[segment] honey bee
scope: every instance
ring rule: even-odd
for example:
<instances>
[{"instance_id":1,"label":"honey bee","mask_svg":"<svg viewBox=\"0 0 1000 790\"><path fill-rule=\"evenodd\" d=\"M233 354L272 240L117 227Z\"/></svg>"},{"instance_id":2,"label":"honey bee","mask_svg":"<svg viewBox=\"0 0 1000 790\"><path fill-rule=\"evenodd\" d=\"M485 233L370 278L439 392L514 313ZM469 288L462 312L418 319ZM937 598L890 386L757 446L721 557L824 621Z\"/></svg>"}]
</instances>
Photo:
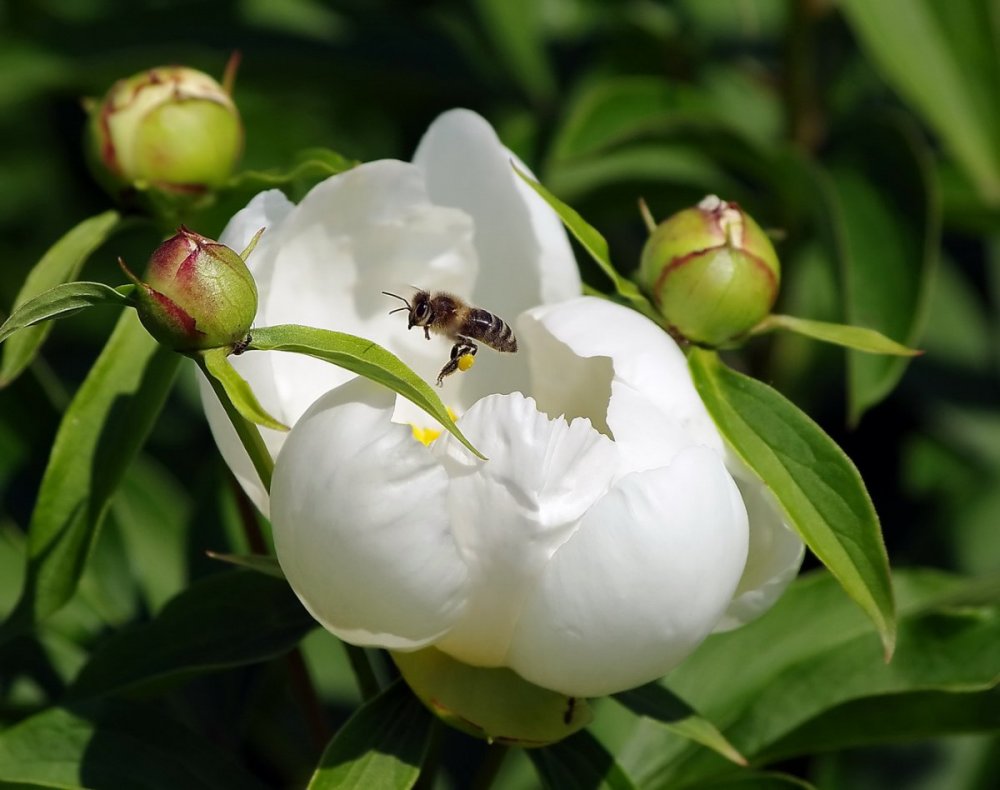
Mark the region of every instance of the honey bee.
<instances>
[{"instance_id":1,"label":"honey bee","mask_svg":"<svg viewBox=\"0 0 1000 790\"><path fill-rule=\"evenodd\" d=\"M444 378L459 369L465 370L471 366L474 357L478 350L476 340L499 352L517 352L517 341L511 328L504 320L484 309L465 304L459 297L443 292L432 293L419 289L413 296L412 303L401 296L388 292L382 293L402 301L405 306L391 310L390 314L404 310L408 310L408 330L415 326L423 328L426 339L430 339L430 332L443 335L454 341L449 360L440 371L436 385L442 386Z\"/></svg>"}]
</instances>

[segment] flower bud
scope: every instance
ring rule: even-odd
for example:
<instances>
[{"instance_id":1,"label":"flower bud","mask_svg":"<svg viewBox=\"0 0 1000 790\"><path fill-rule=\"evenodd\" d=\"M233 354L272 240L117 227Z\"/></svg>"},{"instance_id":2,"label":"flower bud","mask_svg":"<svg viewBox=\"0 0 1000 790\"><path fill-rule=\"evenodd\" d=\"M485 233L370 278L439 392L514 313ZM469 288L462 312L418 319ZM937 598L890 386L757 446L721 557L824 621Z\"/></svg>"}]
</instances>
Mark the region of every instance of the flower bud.
<instances>
[{"instance_id":1,"label":"flower bud","mask_svg":"<svg viewBox=\"0 0 1000 790\"><path fill-rule=\"evenodd\" d=\"M432 647L412 652L392 652L392 657L408 685L429 710L446 723L466 733L489 741L525 747L538 747L559 741L585 727L592 719L592 713L585 699L571 697L531 684L509 669L476 667L463 663Z\"/></svg>"},{"instance_id":2,"label":"flower bud","mask_svg":"<svg viewBox=\"0 0 1000 790\"><path fill-rule=\"evenodd\" d=\"M116 82L102 100L91 109L87 137L88 156L96 177L116 197L126 197L130 192L151 190L180 202L188 201L224 184L231 174L242 151L243 131L238 112L228 92L209 75L186 67L171 66L155 68Z\"/></svg>"},{"instance_id":3,"label":"flower bud","mask_svg":"<svg viewBox=\"0 0 1000 790\"><path fill-rule=\"evenodd\" d=\"M256 313L258 296L255 282L244 261L256 242L256 237L242 256L224 245L181 227L176 235L161 244L150 258L144 283L135 277L119 258L122 268L137 287L134 295L140 322L162 344L181 352L238 345L245 340Z\"/></svg>"},{"instance_id":4,"label":"flower bud","mask_svg":"<svg viewBox=\"0 0 1000 790\"><path fill-rule=\"evenodd\" d=\"M640 262L640 279L671 328L691 342L712 346L723 345L747 332L768 314L777 297L780 279L780 266L773 245L758 224L737 205L709 195L693 208L683 210L659 224L645 244Z\"/></svg>"}]
</instances>

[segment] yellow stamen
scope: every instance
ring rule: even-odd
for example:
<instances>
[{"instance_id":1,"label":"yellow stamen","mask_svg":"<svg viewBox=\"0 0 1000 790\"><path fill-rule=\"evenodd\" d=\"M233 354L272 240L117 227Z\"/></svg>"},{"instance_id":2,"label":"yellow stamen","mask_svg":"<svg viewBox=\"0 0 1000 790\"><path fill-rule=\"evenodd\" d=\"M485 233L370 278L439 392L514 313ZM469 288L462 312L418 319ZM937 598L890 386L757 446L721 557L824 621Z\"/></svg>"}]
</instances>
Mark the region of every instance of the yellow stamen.
<instances>
[{"instance_id":1,"label":"yellow stamen","mask_svg":"<svg viewBox=\"0 0 1000 790\"><path fill-rule=\"evenodd\" d=\"M413 423L410 423L413 436L417 441L429 446L442 432L442 428L432 428L419 426ZM452 420L457 420L457 415L450 407L446 407L448 413Z\"/></svg>"}]
</instances>

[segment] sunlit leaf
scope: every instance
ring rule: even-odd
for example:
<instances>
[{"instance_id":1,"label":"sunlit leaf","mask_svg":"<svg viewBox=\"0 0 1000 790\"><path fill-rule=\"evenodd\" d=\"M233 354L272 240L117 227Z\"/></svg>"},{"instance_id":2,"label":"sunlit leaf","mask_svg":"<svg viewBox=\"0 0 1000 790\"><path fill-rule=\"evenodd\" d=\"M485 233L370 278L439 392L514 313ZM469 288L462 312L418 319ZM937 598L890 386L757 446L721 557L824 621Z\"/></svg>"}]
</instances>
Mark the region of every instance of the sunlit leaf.
<instances>
[{"instance_id":1,"label":"sunlit leaf","mask_svg":"<svg viewBox=\"0 0 1000 790\"><path fill-rule=\"evenodd\" d=\"M746 760L728 741L711 722L701 716L685 702L660 683L656 682L615 694L614 698L637 715L644 716L659 722L679 735L690 739L714 750L727 759L740 765L747 765Z\"/></svg>"},{"instance_id":2,"label":"sunlit leaf","mask_svg":"<svg viewBox=\"0 0 1000 790\"><path fill-rule=\"evenodd\" d=\"M99 648L70 688L72 699L88 698L134 688L174 682L195 675L267 660L287 652L316 624L284 581L251 570L236 570L212 575L190 586L170 601L150 623L117 633Z\"/></svg>"},{"instance_id":3,"label":"sunlit leaf","mask_svg":"<svg viewBox=\"0 0 1000 790\"><path fill-rule=\"evenodd\" d=\"M393 685L357 709L327 746L308 786L309 790L331 790L335 788L351 788L372 787L403 790L413 787L418 778L429 747L433 722L430 714L410 691L402 680L397 680Z\"/></svg>"},{"instance_id":4,"label":"sunlit leaf","mask_svg":"<svg viewBox=\"0 0 1000 790\"><path fill-rule=\"evenodd\" d=\"M330 362L365 377L394 391L411 401L428 413L478 457L484 458L462 434L438 396L431 387L394 355L374 342L348 334L310 327L294 325L281 325L273 327L253 329L252 340L248 350L281 351L300 353Z\"/></svg>"},{"instance_id":5,"label":"sunlit leaf","mask_svg":"<svg viewBox=\"0 0 1000 790\"><path fill-rule=\"evenodd\" d=\"M99 525L129 463L144 442L168 394L181 357L155 343L141 326L134 312L126 310L64 415L54 442L29 525L27 576L20 600L11 616L0 628L1 642L58 610L74 592Z\"/></svg>"},{"instance_id":6,"label":"sunlit leaf","mask_svg":"<svg viewBox=\"0 0 1000 790\"><path fill-rule=\"evenodd\" d=\"M998 679L996 589L937 572L896 571L893 580L900 613L899 646L892 662L886 664L862 611L847 598L829 573L815 572L796 580L770 612L735 631L712 636L670 676L671 687L705 716L725 729L727 737L756 766L780 755L804 754L821 748L827 715L843 729L836 739L847 744L856 728L845 711L854 710L866 717L857 721L857 744L894 739L895 706L912 711L919 694L953 694L969 703L964 719L975 727L988 726L989 713L979 695ZM733 767L715 754L669 732L655 722L641 721L618 758L642 786L678 786L732 774ZM928 736L957 732L959 701L943 705L938 698L942 719L925 716L910 731Z\"/></svg>"},{"instance_id":7,"label":"sunlit leaf","mask_svg":"<svg viewBox=\"0 0 1000 790\"><path fill-rule=\"evenodd\" d=\"M125 286L119 289L95 282L73 282L59 285L20 305L14 312L0 327L0 343L6 341L14 335L42 322L70 316L88 307L100 305L123 306L129 303L127 295L133 286ZM0 386L10 383L10 379L2 379Z\"/></svg>"},{"instance_id":8,"label":"sunlit leaf","mask_svg":"<svg viewBox=\"0 0 1000 790\"><path fill-rule=\"evenodd\" d=\"M895 614L888 562L878 518L863 482L853 463L818 425L770 386L725 367L715 353L694 348L688 357L697 390L722 434L739 457L761 478L779 502L794 529L874 622L883 641L886 659L892 655L895 638Z\"/></svg>"},{"instance_id":9,"label":"sunlit leaf","mask_svg":"<svg viewBox=\"0 0 1000 790\"><path fill-rule=\"evenodd\" d=\"M114 231L119 225L121 218L117 211L110 210L85 220L69 231L52 246L30 272L15 301L13 312L31 299L56 286L76 278L87 259ZM5 344L0 361L0 387L12 382L34 358L52 327L43 325L21 332L18 337Z\"/></svg>"},{"instance_id":10,"label":"sunlit leaf","mask_svg":"<svg viewBox=\"0 0 1000 790\"><path fill-rule=\"evenodd\" d=\"M261 790L265 786L234 762L228 751L213 746L211 740L188 729L150 707L117 701L105 701L68 707L53 707L26 719L0 733L0 783L26 787L98 788L141 787L151 790L175 790L182 787L192 790Z\"/></svg>"},{"instance_id":11,"label":"sunlit leaf","mask_svg":"<svg viewBox=\"0 0 1000 790\"><path fill-rule=\"evenodd\" d=\"M916 356L921 352L898 343L876 331L862 327L803 319L788 315L772 314L751 330L751 334L759 334L779 329L790 331L808 337L869 353L904 356Z\"/></svg>"}]
</instances>

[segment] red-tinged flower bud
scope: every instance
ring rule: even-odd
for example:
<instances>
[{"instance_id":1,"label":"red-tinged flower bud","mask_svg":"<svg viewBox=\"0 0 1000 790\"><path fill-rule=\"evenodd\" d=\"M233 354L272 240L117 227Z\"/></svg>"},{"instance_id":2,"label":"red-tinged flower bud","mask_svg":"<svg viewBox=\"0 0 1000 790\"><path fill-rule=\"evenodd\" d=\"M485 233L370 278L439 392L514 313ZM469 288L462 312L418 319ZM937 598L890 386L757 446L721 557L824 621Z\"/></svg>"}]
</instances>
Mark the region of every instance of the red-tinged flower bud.
<instances>
[{"instance_id":1,"label":"red-tinged flower bud","mask_svg":"<svg viewBox=\"0 0 1000 790\"><path fill-rule=\"evenodd\" d=\"M646 242L640 262L640 279L671 328L692 342L710 346L723 345L743 335L768 314L777 297L780 281L780 265L772 244L758 224L737 205L710 195L693 208L683 210L659 224Z\"/></svg>"},{"instance_id":2,"label":"red-tinged flower bud","mask_svg":"<svg viewBox=\"0 0 1000 790\"><path fill-rule=\"evenodd\" d=\"M172 66L155 68L116 82L102 100L91 109L88 127L88 156L96 177L115 197L126 198L132 193L151 191L169 201L186 203L224 184L232 173L242 151L243 131L238 111L229 94L216 80L204 73L185 67Z\"/></svg>"},{"instance_id":3,"label":"red-tinged flower bud","mask_svg":"<svg viewBox=\"0 0 1000 790\"><path fill-rule=\"evenodd\" d=\"M256 313L258 296L255 282L244 262L254 243L241 255L224 245L181 227L176 235L161 244L150 258L144 282L135 277L120 260L122 268L137 286L134 295L141 324L161 343L182 353L220 347L237 347L247 336Z\"/></svg>"}]
</instances>

